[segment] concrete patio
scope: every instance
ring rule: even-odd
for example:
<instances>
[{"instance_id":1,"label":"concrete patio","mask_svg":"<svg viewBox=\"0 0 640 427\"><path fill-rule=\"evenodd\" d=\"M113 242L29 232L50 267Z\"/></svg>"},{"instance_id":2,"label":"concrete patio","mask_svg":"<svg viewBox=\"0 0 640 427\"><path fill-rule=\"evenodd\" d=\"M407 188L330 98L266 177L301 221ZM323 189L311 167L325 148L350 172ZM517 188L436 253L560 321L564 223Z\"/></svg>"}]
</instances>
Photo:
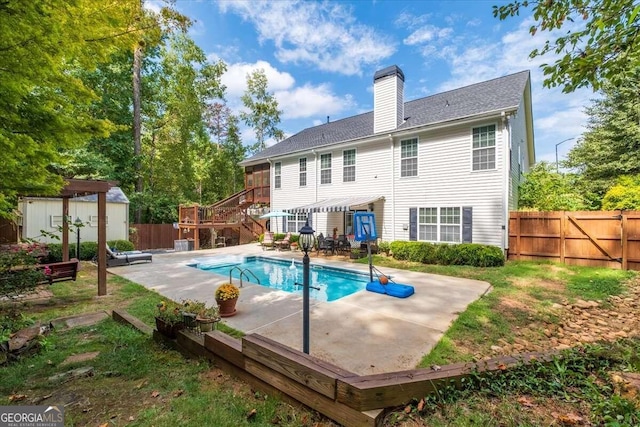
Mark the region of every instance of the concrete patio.
<instances>
[{"instance_id":1,"label":"concrete patio","mask_svg":"<svg viewBox=\"0 0 640 427\"><path fill-rule=\"evenodd\" d=\"M311 301L310 324L310 354L360 375L395 371L415 368L423 356L431 350L454 320L466 307L491 289L489 283L473 280L384 268L384 273L392 276L396 282L415 286L415 294L404 300L363 290L332 302ZM301 260L301 251L263 251L257 243L195 252L179 252L153 255L153 263L140 264L111 268L110 272L140 284L178 302L184 299L197 299L215 305L214 292L218 285L228 282L228 278L187 266L197 259L227 255L254 255ZM240 293L236 316L223 319L226 324L247 333L257 333L298 350L302 350L302 296L245 282ZM337 266L368 273L368 265L345 262L313 254L311 263Z\"/></svg>"}]
</instances>

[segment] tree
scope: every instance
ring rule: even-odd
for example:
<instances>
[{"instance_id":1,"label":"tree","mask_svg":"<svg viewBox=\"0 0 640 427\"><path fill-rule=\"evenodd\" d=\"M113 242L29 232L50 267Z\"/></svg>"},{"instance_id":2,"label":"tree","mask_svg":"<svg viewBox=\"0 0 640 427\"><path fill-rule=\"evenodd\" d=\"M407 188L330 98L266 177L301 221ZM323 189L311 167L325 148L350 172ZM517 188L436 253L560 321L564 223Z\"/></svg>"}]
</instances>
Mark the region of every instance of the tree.
<instances>
[{"instance_id":1,"label":"tree","mask_svg":"<svg viewBox=\"0 0 640 427\"><path fill-rule=\"evenodd\" d=\"M640 83L640 72L637 73L623 85L605 84L602 91L603 97L594 101L587 111L589 118L586 131L581 139L570 151L564 164L580 173L578 183L585 192L593 193L599 204L604 195L620 176L640 174L640 105L637 93L637 88Z\"/></svg>"},{"instance_id":2,"label":"tree","mask_svg":"<svg viewBox=\"0 0 640 427\"><path fill-rule=\"evenodd\" d=\"M622 176L617 179L617 183L607 191L603 199L602 206L603 210L640 210L640 174L633 176Z\"/></svg>"},{"instance_id":3,"label":"tree","mask_svg":"<svg viewBox=\"0 0 640 427\"><path fill-rule=\"evenodd\" d=\"M240 117L246 124L254 129L256 137L256 142L250 149L251 152L263 151L266 147L265 139L269 137L273 138L280 142L284 137L284 132L277 127L280 122L280 115L282 111L278 110L278 104L273 94L267 92L268 81L265 73L263 69L257 69L252 72L247 74L247 88L241 99L244 105L249 111L240 113Z\"/></svg>"},{"instance_id":4,"label":"tree","mask_svg":"<svg viewBox=\"0 0 640 427\"><path fill-rule=\"evenodd\" d=\"M583 196L575 190L574 180L574 176L561 174L555 172L555 166L547 162L540 162L533 167L529 172L525 174L525 180L520 186L519 209L524 210L554 211L559 210L567 210L571 211L584 210L586 207Z\"/></svg>"},{"instance_id":5,"label":"tree","mask_svg":"<svg viewBox=\"0 0 640 427\"><path fill-rule=\"evenodd\" d=\"M522 8L532 7L535 24L530 27L530 32L533 36L540 31L551 32L562 29L567 31L553 41L547 40L542 49L534 49L529 56L533 58L551 53L561 55L553 64L544 64L542 67L546 76L545 85L549 87L562 86L564 92L571 92L581 87L589 86L598 91L606 81L616 84L624 81L640 64L640 4L633 0L517 0L502 6L493 6L493 14L502 20L519 14Z\"/></svg>"},{"instance_id":6,"label":"tree","mask_svg":"<svg viewBox=\"0 0 640 427\"><path fill-rule=\"evenodd\" d=\"M139 2L132 0L106 3L89 0L66 2L51 0L36 1L6 0L0 3L0 104L0 150L3 154L3 165L0 169L0 215L7 216L13 205L13 198L19 193L56 194L63 185L63 180L50 165L64 162L60 149L81 147L89 138L107 134L114 129L108 121L94 117L87 107L96 96L72 71L78 68L91 69L108 60L115 51L126 49L131 45L138 27L134 17L139 13Z\"/></svg>"}]
</instances>

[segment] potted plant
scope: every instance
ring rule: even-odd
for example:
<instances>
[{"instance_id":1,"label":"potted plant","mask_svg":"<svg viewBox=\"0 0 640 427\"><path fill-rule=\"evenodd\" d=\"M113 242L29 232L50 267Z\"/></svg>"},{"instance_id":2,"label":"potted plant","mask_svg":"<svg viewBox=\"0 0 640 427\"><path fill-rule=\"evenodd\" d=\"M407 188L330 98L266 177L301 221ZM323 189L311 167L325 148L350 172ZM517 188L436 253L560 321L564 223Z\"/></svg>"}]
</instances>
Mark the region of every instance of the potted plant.
<instances>
[{"instance_id":1,"label":"potted plant","mask_svg":"<svg viewBox=\"0 0 640 427\"><path fill-rule=\"evenodd\" d=\"M214 324L220 320L220 311L218 306L210 306L202 309L198 314L196 319L198 323L201 332L210 332L213 328Z\"/></svg>"},{"instance_id":2,"label":"potted plant","mask_svg":"<svg viewBox=\"0 0 640 427\"><path fill-rule=\"evenodd\" d=\"M183 321L186 327L192 329L196 327L197 325L196 319L198 314L206 308L206 303L195 300L191 300L183 300L182 303L183 308L182 309Z\"/></svg>"},{"instance_id":3,"label":"potted plant","mask_svg":"<svg viewBox=\"0 0 640 427\"><path fill-rule=\"evenodd\" d=\"M239 288L231 283L226 283L217 288L215 292L215 298L219 308L220 312L220 317L228 317L232 316L236 314L236 310L235 308L237 300L239 296Z\"/></svg>"},{"instance_id":4,"label":"potted plant","mask_svg":"<svg viewBox=\"0 0 640 427\"><path fill-rule=\"evenodd\" d=\"M363 257L364 256L362 250L359 248L352 248L350 254L350 259L359 259Z\"/></svg>"},{"instance_id":5,"label":"potted plant","mask_svg":"<svg viewBox=\"0 0 640 427\"><path fill-rule=\"evenodd\" d=\"M157 331L169 338L176 338L177 331L184 329L185 325L184 324L183 317L180 306L172 302L161 301L157 306L158 312L155 318Z\"/></svg>"}]
</instances>

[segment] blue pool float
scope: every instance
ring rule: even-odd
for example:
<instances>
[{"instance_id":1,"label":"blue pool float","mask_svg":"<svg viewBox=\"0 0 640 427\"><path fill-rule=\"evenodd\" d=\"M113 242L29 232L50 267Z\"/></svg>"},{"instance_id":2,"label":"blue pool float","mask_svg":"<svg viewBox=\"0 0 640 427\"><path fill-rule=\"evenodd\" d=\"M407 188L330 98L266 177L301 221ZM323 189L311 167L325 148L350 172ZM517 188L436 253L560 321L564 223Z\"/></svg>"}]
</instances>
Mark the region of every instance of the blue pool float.
<instances>
[{"instance_id":1,"label":"blue pool float","mask_svg":"<svg viewBox=\"0 0 640 427\"><path fill-rule=\"evenodd\" d=\"M390 282L385 285L382 285L379 280L378 280L367 283L366 288L367 291L388 295L399 298L405 298L413 295L415 291L413 286L403 284L399 284Z\"/></svg>"}]
</instances>

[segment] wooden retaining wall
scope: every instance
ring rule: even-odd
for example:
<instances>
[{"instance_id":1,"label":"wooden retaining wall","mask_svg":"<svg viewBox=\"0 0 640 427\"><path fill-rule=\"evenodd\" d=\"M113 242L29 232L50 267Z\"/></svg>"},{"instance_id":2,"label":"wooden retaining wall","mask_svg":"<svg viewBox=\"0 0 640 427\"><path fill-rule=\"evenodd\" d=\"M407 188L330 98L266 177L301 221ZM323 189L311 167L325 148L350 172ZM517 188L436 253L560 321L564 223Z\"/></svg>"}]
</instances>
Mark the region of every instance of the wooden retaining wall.
<instances>
[{"instance_id":1,"label":"wooden retaining wall","mask_svg":"<svg viewBox=\"0 0 640 427\"><path fill-rule=\"evenodd\" d=\"M640 270L640 211L581 211L576 212L562 211L558 212L510 212L508 260L552 260L568 264L623 269Z\"/></svg>"},{"instance_id":2,"label":"wooden retaining wall","mask_svg":"<svg viewBox=\"0 0 640 427\"><path fill-rule=\"evenodd\" d=\"M187 331L180 331L175 342L176 349L211 360L220 368L238 377L264 392L278 396L286 401L301 403L347 427L380 427L388 410L434 393L440 386L461 385L461 379L467 376L504 370L519 364L533 360L550 360L557 352L524 354L517 357L502 357L476 363L462 363L443 366L436 369L419 369L380 374L361 376L257 334L250 334L238 340L218 331L197 334ZM135 326L140 322L122 310L114 310L113 319ZM158 332L154 331L154 338L165 340Z\"/></svg>"}]
</instances>

